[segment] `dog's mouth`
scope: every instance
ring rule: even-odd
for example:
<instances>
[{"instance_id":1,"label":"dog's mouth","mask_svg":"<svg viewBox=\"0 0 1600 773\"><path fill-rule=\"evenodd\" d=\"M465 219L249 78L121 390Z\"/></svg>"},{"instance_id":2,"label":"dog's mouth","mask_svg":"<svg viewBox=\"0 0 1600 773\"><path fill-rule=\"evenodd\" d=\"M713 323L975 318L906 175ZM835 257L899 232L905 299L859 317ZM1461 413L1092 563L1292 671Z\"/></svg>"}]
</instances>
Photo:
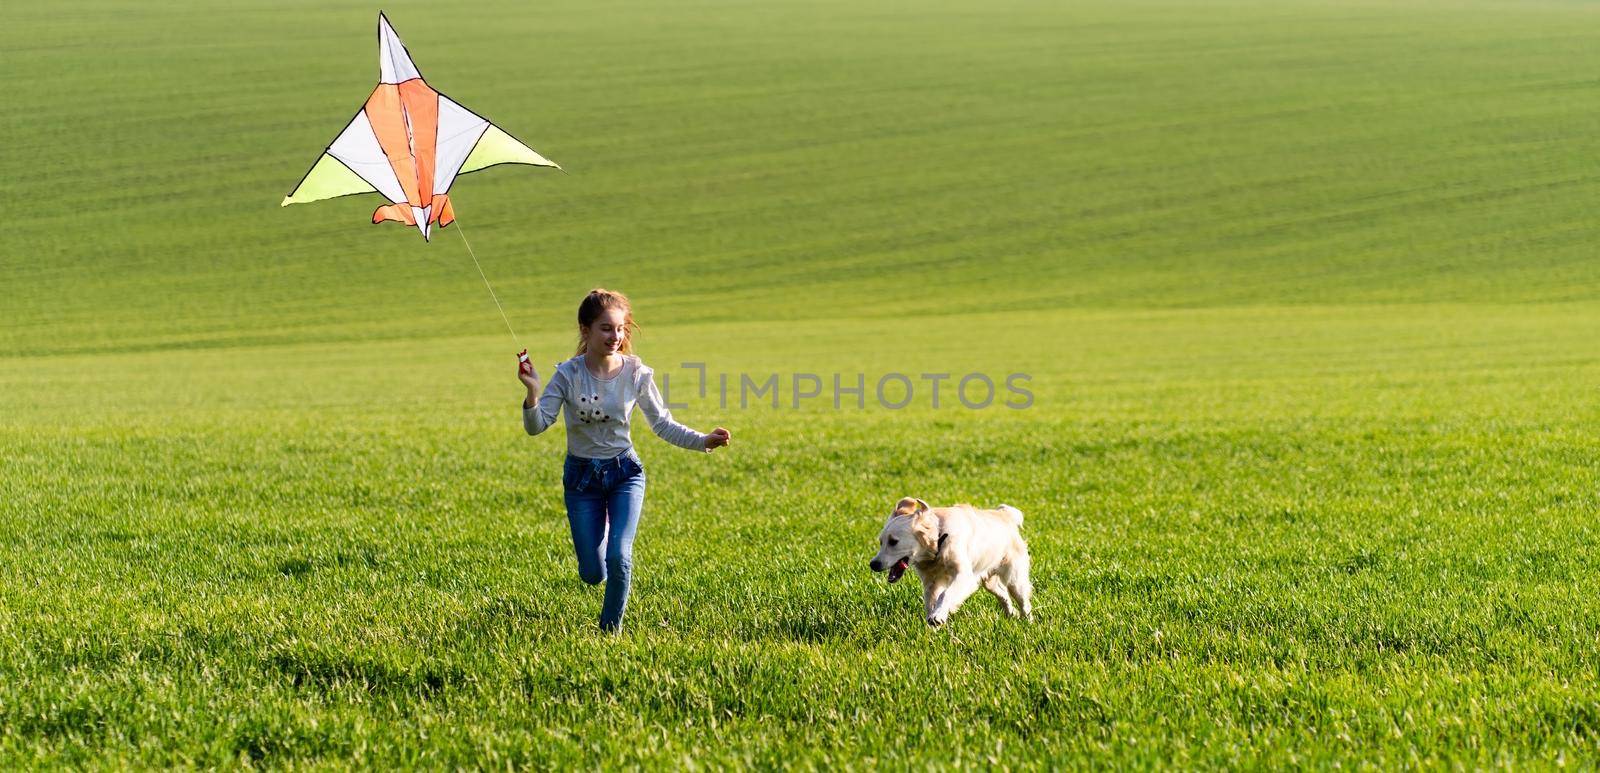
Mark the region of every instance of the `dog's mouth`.
<instances>
[{"instance_id":1,"label":"dog's mouth","mask_svg":"<svg viewBox=\"0 0 1600 773\"><path fill-rule=\"evenodd\" d=\"M901 559L888 569L887 580L890 583L895 583L901 578L907 569L909 564L909 557Z\"/></svg>"}]
</instances>

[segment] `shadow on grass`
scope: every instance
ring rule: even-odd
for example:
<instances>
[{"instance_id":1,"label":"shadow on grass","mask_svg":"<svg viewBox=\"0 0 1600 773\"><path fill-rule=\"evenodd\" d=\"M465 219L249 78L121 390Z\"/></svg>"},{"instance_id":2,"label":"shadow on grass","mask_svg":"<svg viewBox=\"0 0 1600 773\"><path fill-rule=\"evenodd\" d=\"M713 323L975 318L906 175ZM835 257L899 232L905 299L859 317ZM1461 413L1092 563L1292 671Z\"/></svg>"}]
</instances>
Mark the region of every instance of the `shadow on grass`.
<instances>
[{"instance_id":1,"label":"shadow on grass","mask_svg":"<svg viewBox=\"0 0 1600 773\"><path fill-rule=\"evenodd\" d=\"M288 677L296 688L314 690L325 693L354 690L373 695L430 698L448 688L467 682L465 671L454 665L429 661L401 664L366 655L346 653L330 653L307 649L277 651L266 659L266 666Z\"/></svg>"}]
</instances>

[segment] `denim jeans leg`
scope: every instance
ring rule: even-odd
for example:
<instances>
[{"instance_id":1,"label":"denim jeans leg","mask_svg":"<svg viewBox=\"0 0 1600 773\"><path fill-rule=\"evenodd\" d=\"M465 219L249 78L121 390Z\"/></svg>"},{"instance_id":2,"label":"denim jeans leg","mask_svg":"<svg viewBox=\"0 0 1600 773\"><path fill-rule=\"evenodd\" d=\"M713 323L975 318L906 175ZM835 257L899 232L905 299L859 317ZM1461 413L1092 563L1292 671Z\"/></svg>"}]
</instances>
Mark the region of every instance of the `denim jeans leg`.
<instances>
[{"instance_id":1,"label":"denim jeans leg","mask_svg":"<svg viewBox=\"0 0 1600 773\"><path fill-rule=\"evenodd\" d=\"M578 564L579 575L586 584L598 584L606 579L606 572L602 560L606 531L606 496L597 486L592 485L581 489L565 487L565 500L571 533Z\"/></svg>"},{"instance_id":2,"label":"denim jeans leg","mask_svg":"<svg viewBox=\"0 0 1600 773\"><path fill-rule=\"evenodd\" d=\"M605 561L607 572L605 598L600 619L601 628L607 630L619 630L625 610L631 583L632 554L634 540L641 517L646 483L645 473L641 470L625 476L619 468L617 484L608 492L607 510L609 521L609 534L605 548Z\"/></svg>"}]
</instances>

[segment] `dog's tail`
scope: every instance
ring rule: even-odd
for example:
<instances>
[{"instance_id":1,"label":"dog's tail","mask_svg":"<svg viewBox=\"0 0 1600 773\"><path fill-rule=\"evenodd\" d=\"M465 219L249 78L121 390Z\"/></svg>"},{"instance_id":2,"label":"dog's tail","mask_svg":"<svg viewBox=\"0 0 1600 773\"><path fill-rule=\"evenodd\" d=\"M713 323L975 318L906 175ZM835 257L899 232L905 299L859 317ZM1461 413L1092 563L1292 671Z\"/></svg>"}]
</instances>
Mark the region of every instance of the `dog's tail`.
<instances>
[{"instance_id":1,"label":"dog's tail","mask_svg":"<svg viewBox=\"0 0 1600 773\"><path fill-rule=\"evenodd\" d=\"M1000 504L997 509L1007 514L1015 525L1019 527L1023 524L1024 518L1023 512L1014 507L1007 504Z\"/></svg>"}]
</instances>

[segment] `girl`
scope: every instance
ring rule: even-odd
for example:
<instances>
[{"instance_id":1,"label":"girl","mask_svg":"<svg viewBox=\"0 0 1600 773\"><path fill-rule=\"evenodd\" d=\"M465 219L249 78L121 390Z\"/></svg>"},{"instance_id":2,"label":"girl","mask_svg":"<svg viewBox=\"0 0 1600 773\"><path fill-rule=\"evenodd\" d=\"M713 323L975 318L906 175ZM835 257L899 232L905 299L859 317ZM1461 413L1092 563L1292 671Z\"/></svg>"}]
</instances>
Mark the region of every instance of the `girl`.
<instances>
[{"instance_id":1,"label":"girl","mask_svg":"<svg viewBox=\"0 0 1600 773\"><path fill-rule=\"evenodd\" d=\"M553 424L558 409L564 412L568 451L563 474L566 507L581 578L590 585L607 581L599 624L604 631L619 632L631 581L632 547L642 509L646 480L643 465L630 440L630 416L637 403L653 431L665 441L687 449L708 452L730 443L731 433L720 427L705 435L674 421L653 380L653 371L632 354L631 337L636 328L628 299L621 293L595 288L582 300L578 310L578 343L576 356L558 365L541 395L539 377L523 353L519 355L519 380L528 388L523 408L523 425L529 435L536 435Z\"/></svg>"}]
</instances>

